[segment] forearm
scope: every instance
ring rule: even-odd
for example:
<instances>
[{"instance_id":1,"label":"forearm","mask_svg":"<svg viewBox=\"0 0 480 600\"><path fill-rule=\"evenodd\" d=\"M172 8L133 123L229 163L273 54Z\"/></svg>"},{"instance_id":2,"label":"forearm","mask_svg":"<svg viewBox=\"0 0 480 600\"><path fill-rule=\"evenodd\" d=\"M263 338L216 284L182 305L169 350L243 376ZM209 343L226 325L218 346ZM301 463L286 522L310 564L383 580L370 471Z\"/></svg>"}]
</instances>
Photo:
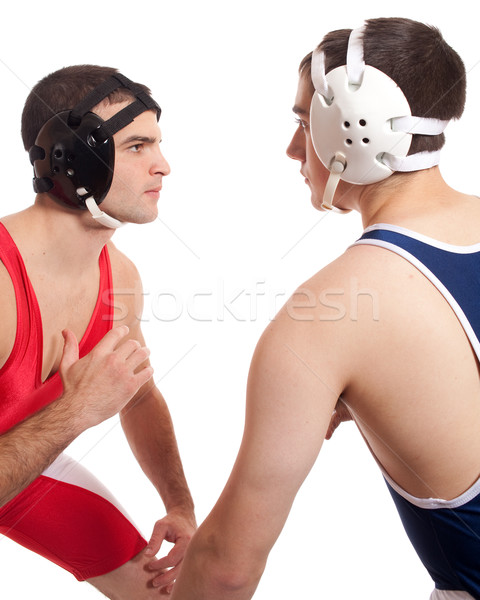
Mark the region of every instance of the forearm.
<instances>
[{"instance_id":1,"label":"forearm","mask_svg":"<svg viewBox=\"0 0 480 600\"><path fill-rule=\"evenodd\" d=\"M70 399L62 397L0 436L0 506L4 505L22 491L48 467L69 444L81 433L82 429L74 412L70 407Z\"/></svg>"},{"instance_id":2,"label":"forearm","mask_svg":"<svg viewBox=\"0 0 480 600\"><path fill-rule=\"evenodd\" d=\"M12 428L0 436L0 505L4 504L20 492L30 483L83 431L118 413L136 393L152 377L152 369L142 366L148 354L145 348L123 342L129 331L127 327L117 327L109 331L90 353L79 360L78 342L70 330L64 330L65 346L59 370L64 391L60 398ZM32 397L24 399L32 406L45 405L34 398L34 394L49 400L52 390L45 385L32 392Z\"/></svg>"},{"instance_id":3,"label":"forearm","mask_svg":"<svg viewBox=\"0 0 480 600\"><path fill-rule=\"evenodd\" d=\"M178 509L193 516L194 506L184 473L179 453L173 426L168 408L160 392L154 387L150 387L147 391L143 390L121 413L121 421L126 436L134 454L142 469L159 493L167 511Z\"/></svg>"}]
</instances>

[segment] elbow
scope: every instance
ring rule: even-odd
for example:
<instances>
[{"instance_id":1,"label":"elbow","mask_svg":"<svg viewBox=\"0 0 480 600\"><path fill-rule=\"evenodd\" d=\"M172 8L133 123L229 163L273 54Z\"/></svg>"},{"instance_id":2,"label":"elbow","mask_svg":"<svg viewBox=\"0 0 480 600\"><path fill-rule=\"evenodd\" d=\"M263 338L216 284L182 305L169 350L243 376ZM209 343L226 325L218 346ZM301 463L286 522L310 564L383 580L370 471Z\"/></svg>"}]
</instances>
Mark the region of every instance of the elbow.
<instances>
[{"instance_id":1,"label":"elbow","mask_svg":"<svg viewBox=\"0 0 480 600\"><path fill-rule=\"evenodd\" d=\"M264 567L259 568L259 565L251 565L248 569L246 565L225 564L222 562L211 566L211 576L215 586L218 591L235 597L233 594L243 592L252 595L256 588L263 573Z\"/></svg>"},{"instance_id":2,"label":"elbow","mask_svg":"<svg viewBox=\"0 0 480 600\"><path fill-rule=\"evenodd\" d=\"M234 544L228 546L222 544L218 552L210 553L209 559L204 563L203 567L208 569L215 588L225 594L225 598L247 597L251 597L256 589L264 571L266 563L266 557L250 548L245 552L246 546Z\"/></svg>"},{"instance_id":3,"label":"elbow","mask_svg":"<svg viewBox=\"0 0 480 600\"><path fill-rule=\"evenodd\" d=\"M205 597L218 598L237 598L251 597L256 589L265 567L266 560L252 552L246 553L236 544L229 545L222 542L217 545L213 541L211 536L202 536L201 527L190 544L182 571L186 571L191 582L198 588L209 592Z\"/></svg>"}]
</instances>

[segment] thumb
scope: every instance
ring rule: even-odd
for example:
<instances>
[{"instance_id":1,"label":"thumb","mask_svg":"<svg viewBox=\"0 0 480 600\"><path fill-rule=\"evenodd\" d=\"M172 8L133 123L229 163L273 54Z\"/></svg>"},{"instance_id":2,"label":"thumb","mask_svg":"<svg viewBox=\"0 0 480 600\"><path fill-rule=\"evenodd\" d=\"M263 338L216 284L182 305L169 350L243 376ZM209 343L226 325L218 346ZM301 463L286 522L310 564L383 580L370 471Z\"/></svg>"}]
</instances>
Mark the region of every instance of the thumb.
<instances>
[{"instance_id":1,"label":"thumb","mask_svg":"<svg viewBox=\"0 0 480 600\"><path fill-rule=\"evenodd\" d=\"M64 346L63 353L59 368L60 373L63 373L76 362L79 358L79 347L77 339L75 335L71 330L66 329L61 332L64 338Z\"/></svg>"}]
</instances>

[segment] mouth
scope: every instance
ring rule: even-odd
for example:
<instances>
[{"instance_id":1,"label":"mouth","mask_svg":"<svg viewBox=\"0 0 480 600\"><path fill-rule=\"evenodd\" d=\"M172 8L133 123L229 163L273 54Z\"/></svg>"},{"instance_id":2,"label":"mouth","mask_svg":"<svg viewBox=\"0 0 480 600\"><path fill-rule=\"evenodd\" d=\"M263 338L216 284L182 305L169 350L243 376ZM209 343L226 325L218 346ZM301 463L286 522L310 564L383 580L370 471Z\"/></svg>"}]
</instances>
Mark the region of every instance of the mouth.
<instances>
[{"instance_id":1,"label":"mouth","mask_svg":"<svg viewBox=\"0 0 480 600\"><path fill-rule=\"evenodd\" d=\"M162 186L158 186L158 187L147 190L144 192L146 195L150 197L158 200L158 199L160 195L160 191L162 190Z\"/></svg>"}]
</instances>

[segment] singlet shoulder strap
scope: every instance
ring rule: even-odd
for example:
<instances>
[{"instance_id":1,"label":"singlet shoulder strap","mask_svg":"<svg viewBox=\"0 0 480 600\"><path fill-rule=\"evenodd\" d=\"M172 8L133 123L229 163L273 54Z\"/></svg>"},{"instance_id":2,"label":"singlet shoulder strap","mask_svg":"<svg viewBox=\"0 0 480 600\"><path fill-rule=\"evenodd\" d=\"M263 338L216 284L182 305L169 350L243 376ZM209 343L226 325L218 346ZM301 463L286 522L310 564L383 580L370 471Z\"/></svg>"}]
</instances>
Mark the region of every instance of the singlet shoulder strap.
<instances>
[{"instance_id":1,"label":"singlet shoulder strap","mask_svg":"<svg viewBox=\"0 0 480 600\"><path fill-rule=\"evenodd\" d=\"M375 226L367 229L361 237L354 245L368 244L384 248L396 253L406 259L429 279L445 298L459 319L480 361L480 306L478 300L480 296L480 243L472 246L455 246L431 239L401 227L389 226Z\"/></svg>"},{"instance_id":2,"label":"singlet shoulder strap","mask_svg":"<svg viewBox=\"0 0 480 600\"><path fill-rule=\"evenodd\" d=\"M28 352L38 352L39 333L41 329L41 319L37 301L22 258L16 244L3 224L0 222L0 259L10 276L15 293L17 318L16 338L10 355L0 372L3 373L16 360L17 356L23 356Z\"/></svg>"},{"instance_id":3,"label":"singlet shoulder strap","mask_svg":"<svg viewBox=\"0 0 480 600\"><path fill-rule=\"evenodd\" d=\"M80 355L83 356L89 352L104 336L113 327L113 314L114 302L113 281L110 258L106 244L99 257L99 264L100 274L99 291L96 304L86 331L80 343Z\"/></svg>"}]
</instances>

